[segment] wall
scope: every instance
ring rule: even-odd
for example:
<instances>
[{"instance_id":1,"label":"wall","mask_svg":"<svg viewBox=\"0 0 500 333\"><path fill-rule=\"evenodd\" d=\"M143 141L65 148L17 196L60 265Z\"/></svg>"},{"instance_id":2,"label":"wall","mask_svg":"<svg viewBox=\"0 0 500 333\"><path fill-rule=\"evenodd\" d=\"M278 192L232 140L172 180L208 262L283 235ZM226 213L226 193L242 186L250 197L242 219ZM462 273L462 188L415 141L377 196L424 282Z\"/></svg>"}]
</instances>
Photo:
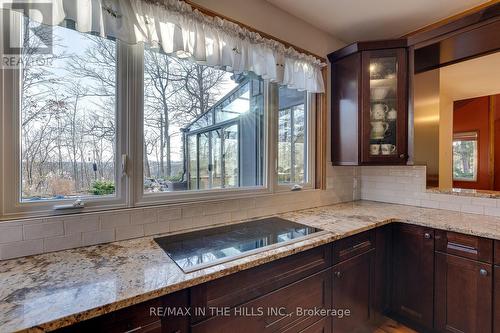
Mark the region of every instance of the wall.
<instances>
[{"instance_id":1,"label":"wall","mask_svg":"<svg viewBox=\"0 0 500 333\"><path fill-rule=\"evenodd\" d=\"M329 34L290 14L284 11L264 0L190 0L192 2L238 21L256 29L264 32L321 56L326 57L327 54L336 50L345 45L345 43L335 38Z\"/></svg>"},{"instance_id":2,"label":"wall","mask_svg":"<svg viewBox=\"0 0 500 333\"><path fill-rule=\"evenodd\" d=\"M355 167L333 167L327 162L327 190L310 190L298 192L286 192L242 199L212 201L119 210L106 212L0 222L0 260L29 255L152 235L181 232L241 221L248 218L260 217L273 214L360 199L359 169ZM282 11L263 0L195 0L201 5L208 8L322 56L343 46L342 42L295 17ZM328 153L327 161L331 160Z\"/></svg>"},{"instance_id":3,"label":"wall","mask_svg":"<svg viewBox=\"0 0 500 333\"><path fill-rule=\"evenodd\" d=\"M439 163L439 145L436 144L439 140L439 69L422 73L415 76L414 87L414 98L415 102L414 111L414 165L427 165L427 186L438 187Z\"/></svg>"},{"instance_id":4,"label":"wall","mask_svg":"<svg viewBox=\"0 0 500 333\"><path fill-rule=\"evenodd\" d=\"M491 177L494 170L490 170L490 109L489 96L457 101L454 102L453 123L453 133L468 132L478 132L478 155L477 178L475 182L453 181L453 188L461 188L485 190L492 190Z\"/></svg>"}]
</instances>

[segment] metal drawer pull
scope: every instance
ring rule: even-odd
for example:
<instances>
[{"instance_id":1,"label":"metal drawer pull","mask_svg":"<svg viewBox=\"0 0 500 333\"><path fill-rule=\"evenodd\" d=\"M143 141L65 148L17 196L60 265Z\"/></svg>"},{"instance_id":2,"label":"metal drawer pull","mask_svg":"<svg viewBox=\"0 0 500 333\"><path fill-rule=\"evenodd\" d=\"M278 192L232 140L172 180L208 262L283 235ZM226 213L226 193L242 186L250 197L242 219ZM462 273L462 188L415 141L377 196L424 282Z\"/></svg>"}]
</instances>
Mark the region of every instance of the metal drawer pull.
<instances>
[{"instance_id":1,"label":"metal drawer pull","mask_svg":"<svg viewBox=\"0 0 500 333\"><path fill-rule=\"evenodd\" d=\"M488 271L485 269L480 269L480 271L479 271L481 276L486 276L488 275Z\"/></svg>"},{"instance_id":2,"label":"metal drawer pull","mask_svg":"<svg viewBox=\"0 0 500 333\"><path fill-rule=\"evenodd\" d=\"M432 237L430 233L425 233L424 236L425 239L431 239Z\"/></svg>"},{"instance_id":3,"label":"metal drawer pull","mask_svg":"<svg viewBox=\"0 0 500 333\"><path fill-rule=\"evenodd\" d=\"M340 278L342 277L342 273L339 271L337 271L334 273L335 277Z\"/></svg>"}]
</instances>

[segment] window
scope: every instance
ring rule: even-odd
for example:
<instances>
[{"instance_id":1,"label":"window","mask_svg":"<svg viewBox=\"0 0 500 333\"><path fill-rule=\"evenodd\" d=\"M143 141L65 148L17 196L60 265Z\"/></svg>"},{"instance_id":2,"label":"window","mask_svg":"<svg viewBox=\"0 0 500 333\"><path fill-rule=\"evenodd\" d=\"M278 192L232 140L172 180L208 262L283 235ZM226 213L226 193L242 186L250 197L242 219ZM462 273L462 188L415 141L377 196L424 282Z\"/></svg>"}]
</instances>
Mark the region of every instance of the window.
<instances>
[{"instance_id":1,"label":"window","mask_svg":"<svg viewBox=\"0 0 500 333\"><path fill-rule=\"evenodd\" d=\"M459 133L454 133L453 140L453 181L467 181L474 182L477 180L478 158L478 132L461 132Z\"/></svg>"},{"instance_id":2,"label":"window","mask_svg":"<svg viewBox=\"0 0 500 333\"><path fill-rule=\"evenodd\" d=\"M279 87L279 94L278 138L278 150L277 154L278 164L277 175L279 184L303 184L308 183L308 136L308 119L309 109L307 100L307 93L282 87Z\"/></svg>"},{"instance_id":3,"label":"window","mask_svg":"<svg viewBox=\"0 0 500 333\"><path fill-rule=\"evenodd\" d=\"M167 55L157 50L147 47L144 51L144 171L144 194L155 193L263 186L264 102L264 87L263 80L242 74L238 75Z\"/></svg>"},{"instance_id":4,"label":"window","mask_svg":"<svg viewBox=\"0 0 500 333\"><path fill-rule=\"evenodd\" d=\"M131 45L72 30L70 21L65 26L49 27L36 24L18 14L17 31L22 44L22 66L2 70L3 82L13 82L8 86L2 86L2 154L0 183L3 193L11 193L0 200L0 217L52 215L55 209L80 208L71 206L80 201L86 206L79 211L88 211L209 198L272 192L276 189L287 190L298 184L309 188L314 181L314 126L314 99L305 92L278 86L250 73L234 73L163 53L159 48L141 44ZM52 54L37 54L36 49L39 41L29 33L34 28L52 35Z\"/></svg>"},{"instance_id":5,"label":"window","mask_svg":"<svg viewBox=\"0 0 500 333\"><path fill-rule=\"evenodd\" d=\"M90 208L123 205L124 180L119 172L119 163L122 153L118 130L121 126L122 117L118 110L118 43L114 41L59 26L49 27L36 23L18 14L16 27L22 47L19 56L19 66L2 70L5 80L13 84L3 88L4 110L15 110L4 114L5 156L13 156L3 162L4 193L13 193L4 198L3 206L11 213L46 211L81 200ZM39 45L51 41L51 54L38 53ZM51 37L42 41L40 35Z\"/></svg>"}]
</instances>

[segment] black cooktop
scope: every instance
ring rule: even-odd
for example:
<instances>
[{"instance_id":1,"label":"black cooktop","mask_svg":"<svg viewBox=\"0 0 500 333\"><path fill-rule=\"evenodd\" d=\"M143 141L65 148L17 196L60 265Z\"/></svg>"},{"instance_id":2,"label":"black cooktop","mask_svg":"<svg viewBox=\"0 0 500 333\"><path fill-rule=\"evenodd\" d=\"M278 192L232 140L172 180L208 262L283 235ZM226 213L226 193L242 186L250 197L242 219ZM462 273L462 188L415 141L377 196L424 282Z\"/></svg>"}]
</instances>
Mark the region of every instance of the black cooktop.
<instances>
[{"instance_id":1,"label":"black cooktop","mask_svg":"<svg viewBox=\"0 0 500 333\"><path fill-rule=\"evenodd\" d=\"M154 239L158 244L184 272L188 273L199 269L218 264L258 252L306 238L323 230L280 218L272 217L238 224L214 228L181 234L167 236Z\"/></svg>"}]
</instances>

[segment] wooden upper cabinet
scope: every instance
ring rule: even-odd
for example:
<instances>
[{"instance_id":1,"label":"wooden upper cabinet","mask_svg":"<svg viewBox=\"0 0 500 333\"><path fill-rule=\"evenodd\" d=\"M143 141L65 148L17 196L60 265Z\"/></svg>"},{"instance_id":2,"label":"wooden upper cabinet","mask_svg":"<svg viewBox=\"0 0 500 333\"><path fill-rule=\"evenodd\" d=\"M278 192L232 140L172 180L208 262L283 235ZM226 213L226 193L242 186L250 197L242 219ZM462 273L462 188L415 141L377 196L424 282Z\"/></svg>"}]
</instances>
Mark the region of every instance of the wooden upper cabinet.
<instances>
[{"instance_id":1,"label":"wooden upper cabinet","mask_svg":"<svg viewBox=\"0 0 500 333\"><path fill-rule=\"evenodd\" d=\"M432 329L433 323L434 255L434 229L410 225L398 224L393 226L393 247L392 251L393 255L392 268L392 310L391 312L400 318L422 327L423 330L427 330Z\"/></svg>"},{"instance_id":2,"label":"wooden upper cabinet","mask_svg":"<svg viewBox=\"0 0 500 333\"><path fill-rule=\"evenodd\" d=\"M337 165L405 164L407 159L407 135L408 75L406 40L391 40L376 42L357 43L328 55L332 65L332 164Z\"/></svg>"}]
</instances>

